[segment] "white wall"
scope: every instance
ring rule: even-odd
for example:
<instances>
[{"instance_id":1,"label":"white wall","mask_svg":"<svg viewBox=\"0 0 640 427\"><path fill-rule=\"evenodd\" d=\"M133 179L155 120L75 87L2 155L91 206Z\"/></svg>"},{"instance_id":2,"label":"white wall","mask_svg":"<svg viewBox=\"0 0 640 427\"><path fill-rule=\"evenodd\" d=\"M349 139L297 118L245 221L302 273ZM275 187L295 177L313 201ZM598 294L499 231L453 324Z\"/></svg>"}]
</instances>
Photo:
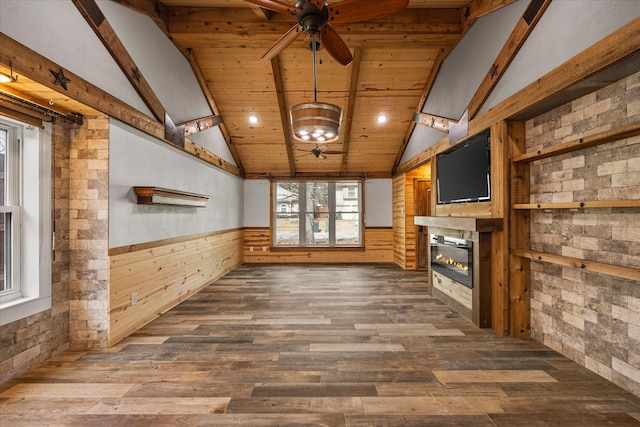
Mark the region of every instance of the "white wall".
<instances>
[{"instance_id":1,"label":"white wall","mask_svg":"<svg viewBox=\"0 0 640 427\"><path fill-rule=\"evenodd\" d=\"M365 210L365 227L391 227L393 223L392 210L392 179L367 179L364 184Z\"/></svg>"},{"instance_id":2,"label":"white wall","mask_svg":"<svg viewBox=\"0 0 640 427\"><path fill-rule=\"evenodd\" d=\"M554 0L550 5L480 111L484 112L568 60L588 47L640 15L640 0ZM529 4L529 0L519 0L479 19L445 61L422 111L458 120L467 107L477 88L513 29ZM400 164L402 164L441 140L447 134L419 125L412 134Z\"/></svg>"},{"instance_id":3,"label":"white wall","mask_svg":"<svg viewBox=\"0 0 640 427\"><path fill-rule=\"evenodd\" d=\"M270 227L270 182L267 180L245 180L244 185L244 227Z\"/></svg>"},{"instance_id":4,"label":"white wall","mask_svg":"<svg viewBox=\"0 0 640 427\"><path fill-rule=\"evenodd\" d=\"M239 228L243 227L244 195L243 180L214 167L196 158L157 140L119 121L112 119L110 124L109 183L109 248L188 235ZM155 186L202 194L210 196L205 208L137 204L133 186Z\"/></svg>"}]
</instances>

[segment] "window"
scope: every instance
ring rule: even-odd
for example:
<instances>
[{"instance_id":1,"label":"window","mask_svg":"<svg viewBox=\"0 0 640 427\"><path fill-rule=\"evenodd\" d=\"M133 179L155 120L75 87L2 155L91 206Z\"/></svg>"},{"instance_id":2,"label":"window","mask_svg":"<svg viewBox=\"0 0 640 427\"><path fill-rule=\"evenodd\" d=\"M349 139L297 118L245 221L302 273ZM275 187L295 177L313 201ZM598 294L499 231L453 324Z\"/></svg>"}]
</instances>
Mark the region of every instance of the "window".
<instances>
[{"instance_id":1,"label":"window","mask_svg":"<svg viewBox=\"0 0 640 427\"><path fill-rule=\"evenodd\" d=\"M20 240L21 232L20 227L21 219L20 196L19 192L20 184L20 142L19 128L0 124L0 171L1 175L0 190L0 199L2 203L0 214L0 233L3 243L0 248L0 255L2 272L0 276L0 294L7 300L19 297L21 293L20 280Z\"/></svg>"},{"instance_id":2,"label":"window","mask_svg":"<svg viewBox=\"0 0 640 427\"><path fill-rule=\"evenodd\" d=\"M50 124L41 129L12 120L0 116L0 175L1 179L0 200L0 235L2 242L0 253L0 325L6 324L51 308L51 141Z\"/></svg>"},{"instance_id":3,"label":"window","mask_svg":"<svg viewBox=\"0 0 640 427\"><path fill-rule=\"evenodd\" d=\"M290 246L319 247L362 246L362 203L359 196L362 183L357 181L339 182L278 182L274 183L275 190L273 192L275 198L273 206L281 206L285 203L289 208L288 212L278 211L274 212L272 221L273 227L273 246L284 247Z\"/></svg>"}]
</instances>

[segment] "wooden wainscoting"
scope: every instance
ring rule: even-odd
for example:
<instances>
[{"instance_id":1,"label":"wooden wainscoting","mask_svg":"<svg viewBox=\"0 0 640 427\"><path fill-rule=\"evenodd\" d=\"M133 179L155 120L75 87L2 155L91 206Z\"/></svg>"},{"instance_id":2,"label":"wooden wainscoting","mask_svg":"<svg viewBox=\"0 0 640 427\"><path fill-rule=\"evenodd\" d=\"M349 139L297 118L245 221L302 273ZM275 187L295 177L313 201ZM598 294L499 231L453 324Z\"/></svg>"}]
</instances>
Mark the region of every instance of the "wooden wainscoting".
<instances>
[{"instance_id":1,"label":"wooden wainscoting","mask_svg":"<svg viewBox=\"0 0 640 427\"><path fill-rule=\"evenodd\" d=\"M110 347L186 299L242 263L243 230L222 231L117 248L110 248L109 253L109 304L108 337Z\"/></svg>"},{"instance_id":2,"label":"wooden wainscoting","mask_svg":"<svg viewBox=\"0 0 640 427\"><path fill-rule=\"evenodd\" d=\"M393 262L393 232L391 227L366 228L364 234L365 248L351 248L323 250L319 249L295 248L288 250L284 247L272 251L270 228L245 228L244 251L244 261L248 263L278 263L282 262L291 263L325 262L330 263L388 263Z\"/></svg>"}]
</instances>

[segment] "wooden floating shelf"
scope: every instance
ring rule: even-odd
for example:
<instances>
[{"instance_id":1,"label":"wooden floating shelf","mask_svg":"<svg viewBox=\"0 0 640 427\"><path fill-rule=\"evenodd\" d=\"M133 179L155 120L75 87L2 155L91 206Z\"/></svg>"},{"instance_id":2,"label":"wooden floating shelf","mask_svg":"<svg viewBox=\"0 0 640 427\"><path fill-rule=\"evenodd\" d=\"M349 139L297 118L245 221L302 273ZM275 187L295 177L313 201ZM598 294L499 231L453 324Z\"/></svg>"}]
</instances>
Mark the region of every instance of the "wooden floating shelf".
<instances>
[{"instance_id":1,"label":"wooden floating shelf","mask_svg":"<svg viewBox=\"0 0 640 427\"><path fill-rule=\"evenodd\" d=\"M546 253L528 250L511 250L512 255L518 256L523 258L527 258L534 261L545 262L557 265L579 269L591 272L603 274L626 279L638 281L640 284L640 269L636 268L622 266L594 261L583 260L565 256L548 254Z\"/></svg>"},{"instance_id":2,"label":"wooden floating shelf","mask_svg":"<svg viewBox=\"0 0 640 427\"><path fill-rule=\"evenodd\" d=\"M172 205L198 207L206 207L206 201L211 197L204 195L157 187L136 186L133 187L137 197L137 204L154 205Z\"/></svg>"},{"instance_id":3,"label":"wooden floating shelf","mask_svg":"<svg viewBox=\"0 0 640 427\"><path fill-rule=\"evenodd\" d=\"M414 216L414 225L428 226L452 229L468 231L487 232L501 231L503 228L503 222L502 218L483 218L461 217L445 217L423 216Z\"/></svg>"},{"instance_id":4,"label":"wooden floating shelf","mask_svg":"<svg viewBox=\"0 0 640 427\"><path fill-rule=\"evenodd\" d=\"M531 162L579 150L585 148L599 145L635 136L640 135L640 123L632 123L632 124L586 137L564 143L545 149L534 152L528 153L511 158L511 162L515 163L520 162Z\"/></svg>"},{"instance_id":5,"label":"wooden floating shelf","mask_svg":"<svg viewBox=\"0 0 640 427\"><path fill-rule=\"evenodd\" d=\"M606 201L596 201L574 202L539 203L517 204L513 204L513 209L520 210L560 209L575 209L598 208L627 208L640 207L640 200L610 200Z\"/></svg>"}]
</instances>

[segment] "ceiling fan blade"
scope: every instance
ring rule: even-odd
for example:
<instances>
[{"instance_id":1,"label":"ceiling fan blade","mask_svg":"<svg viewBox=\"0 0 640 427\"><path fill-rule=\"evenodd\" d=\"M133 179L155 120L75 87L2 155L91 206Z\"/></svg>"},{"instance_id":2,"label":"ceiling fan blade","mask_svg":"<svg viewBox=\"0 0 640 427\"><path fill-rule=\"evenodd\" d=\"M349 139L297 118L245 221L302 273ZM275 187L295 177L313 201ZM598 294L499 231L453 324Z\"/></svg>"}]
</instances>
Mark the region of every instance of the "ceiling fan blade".
<instances>
[{"instance_id":1,"label":"ceiling fan blade","mask_svg":"<svg viewBox=\"0 0 640 427\"><path fill-rule=\"evenodd\" d=\"M318 157L323 160L326 160L327 158L327 156L323 154L320 154Z\"/></svg>"},{"instance_id":2,"label":"ceiling fan blade","mask_svg":"<svg viewBox=\"0 0 640 427\"><path fill-rule=\"evenodd\" d=\"M383 17L402 11L408 6L409 0L378 0L374 1L364 0L345 0L329 5L329 23L343 23L360 22Z\"/></svg>"},{"instance_id":3,"label":"ceiling fan blade","mask_svg":"<svg viewBox=\"0 0 640 427\"><path fill-rule=\"evenodd\" d=\"M300 9L296 8L287 4L281 3L275 0L244 0L247 2L272 11L286 14L295 15Z\"/></svg>"},{"instance_id":4,"label":"ceiling fan blade","mask_svg":"<svg viewBox=\"0 0 640 427\"><path fill-rule=\"evenodd\" d=\"M353 61L353 57L349 49L343 40L331 25L327 23L321 28L321 42L324 47L331 56L342 65L348 65Z\"/></svg>"},{"instance_id":5,"label":"ceiling fan blade","mask_svg":"<svg viewBox=\"0 0 640 427\"><path fill-rule=\"evenodd\" d=\"M302 28L299 24L296 24L279 39L262 57L263 60L270 60L278 55L287 47L291 44L303 33Z\"/></svg>"}]
</instances>

